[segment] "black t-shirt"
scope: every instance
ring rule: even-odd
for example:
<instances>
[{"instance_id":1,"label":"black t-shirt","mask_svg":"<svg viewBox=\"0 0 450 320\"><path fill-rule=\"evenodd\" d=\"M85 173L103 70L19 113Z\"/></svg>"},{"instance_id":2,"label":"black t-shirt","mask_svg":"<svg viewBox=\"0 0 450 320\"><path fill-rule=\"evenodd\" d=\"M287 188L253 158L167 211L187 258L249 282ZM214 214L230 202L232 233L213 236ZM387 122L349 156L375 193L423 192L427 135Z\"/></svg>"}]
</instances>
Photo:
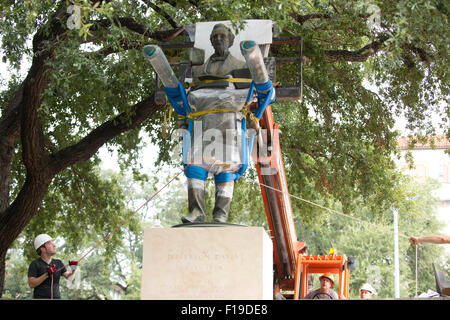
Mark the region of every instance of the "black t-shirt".
<instances>
[{"instance_id":1,"label":"black t-shirt","mask_svg":"<svg viewBox=\"0 0 450 320\"><path fill-rule=\"evenodd\" d=\"M28 269L28 277L39 277L43 274L48 272L47 270L53 263L58 271L61 267L62 268L59 272L53 273L53 299L60 299L59 281L62 274L67 271L62 261L57 259L52 259L49 265L40 258L32 261ZM38 299L51 299L51 277L46 278L40 285L34 288L33 294L33 298Z\"/></svg>"}]
</instances>

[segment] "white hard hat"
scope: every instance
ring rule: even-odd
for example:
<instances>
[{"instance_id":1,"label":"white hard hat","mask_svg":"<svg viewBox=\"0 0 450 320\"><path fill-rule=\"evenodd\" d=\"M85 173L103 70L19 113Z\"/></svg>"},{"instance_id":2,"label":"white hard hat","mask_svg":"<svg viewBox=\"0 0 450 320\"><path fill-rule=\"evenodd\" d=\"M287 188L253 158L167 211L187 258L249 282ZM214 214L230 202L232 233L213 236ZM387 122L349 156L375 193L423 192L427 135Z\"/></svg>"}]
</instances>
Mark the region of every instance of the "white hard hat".
<instances>
[{"instance_id":1,"label":"white hard hat","mask_svg":"<svg viewBox=\"0 0 450 320\"><path fill-rule=\"evenodd\" d=\"M56 240L52 238L47 234L40 234L35 238L34 243L35 250L36 250L42 246L42 245L51 240Z\"/></svg>"},{"instance_id":2,"label":"white hard hat","mask_svg":"<svg viewBox=\"0 0 450 320\"><path fill-rule=\"evenodd\" d=\"M363 290L365 290L371 292L371 293L376 295L376 290L368 283L364 283L361 288L360 291Z\"/></svg>"}]
</instances>

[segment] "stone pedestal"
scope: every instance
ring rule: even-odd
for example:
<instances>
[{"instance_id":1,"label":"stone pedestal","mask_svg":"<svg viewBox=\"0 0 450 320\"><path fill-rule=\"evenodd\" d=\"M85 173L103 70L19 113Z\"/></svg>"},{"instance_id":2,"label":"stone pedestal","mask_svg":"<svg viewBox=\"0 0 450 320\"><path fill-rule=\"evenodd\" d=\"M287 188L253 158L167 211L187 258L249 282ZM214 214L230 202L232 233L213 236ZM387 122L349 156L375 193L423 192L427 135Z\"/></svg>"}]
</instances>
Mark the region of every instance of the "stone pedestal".
<instances>
[{"instance_id":1,"label":"stone pedestal","mask_svg":"<svg viewBox=\"0 0 450 320\"><path fill-rule=\"evenodd\" d=\"M163 228L150 228L144 230L143 265L141 291L141 299L196 300L273 299L273 248L271 240L262 227L230 227Z\"/></svg>"}]
</instances>

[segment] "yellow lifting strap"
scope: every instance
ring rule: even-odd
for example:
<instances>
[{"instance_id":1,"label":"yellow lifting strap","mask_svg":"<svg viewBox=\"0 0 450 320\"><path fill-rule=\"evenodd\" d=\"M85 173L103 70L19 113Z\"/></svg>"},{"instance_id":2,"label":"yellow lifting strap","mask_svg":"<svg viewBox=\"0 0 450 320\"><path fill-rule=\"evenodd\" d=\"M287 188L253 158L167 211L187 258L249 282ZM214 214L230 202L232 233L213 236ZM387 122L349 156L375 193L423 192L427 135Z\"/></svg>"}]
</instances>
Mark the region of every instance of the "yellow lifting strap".
<instances>
[{"instance_id":1,"label":"yellow lifting strap","mask_svg":"<svg viewBox=\"0 0 450 320\"><path fill-rule=\"evenodd\" d=\"M215 113L236 112L240 112L249 119L257 123L259 122L259 118L258 120L254 115L248 108L248 103L246 103L240 111L238 111L231 109L219 108L221 109L213 109L196 112L190 113L186 116L180 115L178 115L178 119L194 119L198 117L206 114Z\"/></svg>"},{"instance_id":2,"label":"yellow lifting strap","mask_svg":"<svg viewBox=\"0 0 450 320\"><path fill-rule=\"evenodd\" d=\"M206 110L198 112L190 113L186 116L178 115L178 119L193 119L200 116L211 113L237 112L241 112L250 120L254 121L255 123L259 123L259 119L255 118L253 113L248 110L248 103L246 103L240 111L229 109L222 108L216 109ZM228 78L224 79L215 79L198 81L190 83L184 83L183 86L184 88L188 88L196 86L200 84L204 84L218 82L241 82L250 83L254 80L247 78ZM275 87L279 85L279 81L272 84ZM166 96L167 103L168 101Z\"/></svg>"},{"instance_id":3,"label":"yellow lifting strap","mask_svg":"<svg viewBox=\"0 0 450 320\"><path fill-rule=\"evenodd\" d=\"M211 113L216 113L235 112L241 112L239 111L238 111L230 109L220 108L222 109L213 109L190 113L186 116L180 115L178 115L179 118L184 119L193 119L200 116Z\"/></svg>"},{"instance_id":4,"label":"yellow lifting strap","mask_svg":"<svg viewBox=\"0 0 450 320\"><path fill-rule=\"evenodd\" d=\"M246 83L250 83L254 80L247 78L226 78L224 79L217 79L203 80L190 83L184 83L183 86L184 88L188 88L196 86L201 84L205 84L217 82L235 82ZM272 83L274 87L277 87L279 84L279 82L276 82Z\"/></svg>"}]
</instances>

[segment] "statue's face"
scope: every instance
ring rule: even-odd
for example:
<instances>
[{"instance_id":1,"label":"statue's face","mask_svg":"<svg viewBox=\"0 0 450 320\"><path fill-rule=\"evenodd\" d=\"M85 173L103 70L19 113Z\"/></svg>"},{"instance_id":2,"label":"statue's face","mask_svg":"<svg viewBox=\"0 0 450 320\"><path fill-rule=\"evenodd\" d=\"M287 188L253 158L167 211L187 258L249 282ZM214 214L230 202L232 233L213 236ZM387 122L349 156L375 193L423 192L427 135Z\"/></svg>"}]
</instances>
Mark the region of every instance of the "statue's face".
<instances>
[{"instance_id":1,"label":"statue's face","mask_svg":"<svg viewBox=\"0 0 450 320\"><path fill-rule=\"evenodd\" d=\"M221 28L216 30L215 30L213 35L211 37L211 43L215 50L215 53L221 56L226 55L224 54L228 52L228 50L230 43L229 35L227 30Z\"/></svg>"}]
</instances>

